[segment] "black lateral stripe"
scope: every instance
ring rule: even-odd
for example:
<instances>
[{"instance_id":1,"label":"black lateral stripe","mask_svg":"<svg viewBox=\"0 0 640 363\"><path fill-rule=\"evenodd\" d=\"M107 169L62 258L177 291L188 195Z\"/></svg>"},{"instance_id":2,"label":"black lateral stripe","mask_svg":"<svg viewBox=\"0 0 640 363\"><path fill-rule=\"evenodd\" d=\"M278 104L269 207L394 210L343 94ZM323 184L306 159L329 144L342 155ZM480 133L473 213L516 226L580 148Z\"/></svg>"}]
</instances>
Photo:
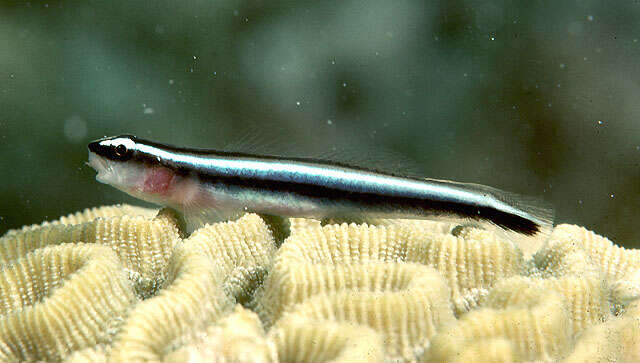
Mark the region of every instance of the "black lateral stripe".
<instances>
[{"instance_id":1,"label":"black lateral stripe","mask_svg":"<svg viewBox=\"0 0 640 363\"><path fill-rule=\"evenodd\" d=\"M434 214L447 214L477 220L487 220L503 228L531 236L541 231L541 226L529 219L488 206L478 206L450 201L434 200L416 197L404 197L352 190L345 190L325 185L306 183L230 176L210 175L208 171L174 163L169 160L158 160L154 155L137 152L134 158L147 164L154 165L160 164L184 176L195 172L202 181L215 184L223 183L227 186L253 190L257 192L268 191L284 193L291 193L302 197L346 203L378 211L405 211L409 214L421 215L427 217ZM371 169L321 159L259 155L237 152L228 152L202 149L182 148L139 139L136 141L161 149L178 154L188 154L206 157L214 157L246 159L269 161L286 161L320 165L330 167L338 167L358 171L377 173L384 175L400 177L409 180L424 182L422 179L396 175ZM438 183L438 181L430 180L430 182Z\"/></svg>"},{"instance_id":2,"label":"black lateral stripe","mask_svg":"<svg viewBox=\"0 0 640 363\"><path fill-rule=\"evenodd\" d=\"M315 199L323 199L356 205L373 210L384 211L401 210L413 214L427 217L432 214L447 214L477 220L487 220L503 228L527 235L534 235L540 231L540 226L536 223L523 217L486 206L476 206L448 201L439 201L420 198L391 196L382 194L343 190L327 186L304 183L234 177L209 176L201 173L200 177L203 182L216 183L223 183L228 186L251 189L257 192L265 190L282 193L290 193L300 196Z\"/></svg>"}]
</instances>

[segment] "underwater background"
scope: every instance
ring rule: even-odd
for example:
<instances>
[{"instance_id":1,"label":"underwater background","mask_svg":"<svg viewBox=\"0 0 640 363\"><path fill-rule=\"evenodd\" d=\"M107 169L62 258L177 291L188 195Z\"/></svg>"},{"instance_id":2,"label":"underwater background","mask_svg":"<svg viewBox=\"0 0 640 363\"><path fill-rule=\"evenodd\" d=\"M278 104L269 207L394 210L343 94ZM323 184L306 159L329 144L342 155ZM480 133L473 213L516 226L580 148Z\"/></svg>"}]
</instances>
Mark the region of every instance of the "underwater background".
<instances>
[{"instance_id":1,"label":"underwater background","mask_svg":"<svg viewBox=\"0 0 640 363\"><path fill-rule=\"evenodd\" d=\"M125 133L176 145L222 148L239 140L258 139L257 143L273 143L284 152L317 154L344 149L366 162L372 153L403 155L423 176L484 184L544 199L556 207L556 222L581 224L625 247L640 247L640 232L636 226L640 209L640 23L638 2L567 1L563 2L444 1L192 1L170 1L4 1L0 2L0 199L0 232L93 206L123 202L141 203L94 179L95 173L83 163L87 160L86 144L95 138Z\"/></svg>"}]
</instances>

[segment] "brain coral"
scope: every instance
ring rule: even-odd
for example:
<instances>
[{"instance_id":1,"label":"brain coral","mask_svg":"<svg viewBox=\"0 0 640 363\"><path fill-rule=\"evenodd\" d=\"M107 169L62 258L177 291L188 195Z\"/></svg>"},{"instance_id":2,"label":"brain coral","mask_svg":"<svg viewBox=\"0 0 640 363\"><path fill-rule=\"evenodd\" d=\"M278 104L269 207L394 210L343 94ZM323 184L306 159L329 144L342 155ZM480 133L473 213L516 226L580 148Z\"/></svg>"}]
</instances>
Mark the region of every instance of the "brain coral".
<instances>
[{"instance_id":1,"label":"brain coral","mask_svg":"<svg viewBox=\"0 0 640 363\"><path fill-rule=\"evenodd\" d=\"M577 343L573 352L565 361L566 363L589 362L640 362L640 305L638 301L629 306L621 316L616 317L605 323L593 326L584 332L581 338Z\"/></svg>"},{"instance_id":2,"label":"brain coral","mask_svg":"<svg viewBox=\"0 0 640 363\"><path fill-rule=\"evenodd\" d=\"M177 247L171 258L167 280L156 295L138 304L129 314L120 332L116 337L111 355L114 360L125 362L139 360L149 361L158 360L189 338L189 334L193 334L220 318L231 306L231 301L225 294L222 286L221 273L217 266L195 248L184 244Z\"/></svg>"},{"instance_id":3,"label":"brain coral","mask_svg":"<svg viewBox=\"0 0 640 363\"><path fill-rule=\"evenodd\" d=\"M609 240L578 226L559 225L548 239L524 245L507 236L469 226L427 221L377 220L375 224L334 224L306 219L289 219L274 239L273 228L281 226L250 213L235 221L207 225L187 236L172 212L121 205L89 209L52 221L13 230L0 237L0 360L132 361L341 362L418 361L424 362L603 361L631 362L640 360L639 252L618 247Z\"/></svg>"},{"instance_id":4,"label":"brain coral","mask_svg":"<svg viewBox=\"0 0 640 363\"><path fill-rule=\"evenodd\" d=\"M482 297L488 293L490 287L498 281L505 278L525 273L526 267L522 253L516 245L492 231L488 231L475 228L463 228L455 234L435 233L426 234L423 242L416 245L416 249L407 259L435 267L446 279L451 289L451 297L456 313L461 314L476 306Z\"/></svg>"},{"instance_id":5,"label":"brain coral","mask_svg":"<svg viewBox=\"0 0 640 363\"><path fill-rule=\"evenodd\" d=\"M327 225L311 224L309 228L292 228L292 233L280 249L274 261L274 266L258 296L256 308L269 326L282 317L285 322L295 315L301 320L306 318L310 323L323 321L357 323L369 326L382 334L389 358L413 358L420 355L439 326L453 321L453 315L448 301L449 289L440 275L431 268L417 264L404 262L422 239L418 230L406 227L357 225L353 224Z\"/></svg>"},{"instance_id":6,"label":"brain coral","mask_svg":"<svg viewBox=\"0 0 640 363\"><path fill-rule=\"evenodd\" d=\"M162 270L166 268L167 262L175 244L180 240L177 227L166 219L150 217L147 209L122 205L120 206L91 209L62 218L58 221L48 222L35 226L25 227L20 230L10 231L0 239L0 263L6 263L29 252L48 245L79 242L103 244L112 248L118 255L135 287L139 295L144 298L152 294L162 281ZM76 224L64 224L71 221ZM130 215L124 213L135 213Z\"/></svg>"},{"instance_id":7,"label":"brain coral","mask_svg":"<svg viewBox=\"0 0 640 363\"><path fill-rule=\"evenodd\" d=\"M247 214L235 222L218 223L206 226L194 232L185 242L192 245L214 262L224 277L224 288L227 294L235 298L238 302L247 303L256 287L261 284L276 250L273 235L263 220L257 214Z\"/></svg>"},{"instance_id":8,"label":"brain coral","mask_svg":"<svg viewBox=\"0 0 640 363\"><path fill-rule=\"evenodd\" d=\"M446 286L439 276L434 273L432 281L421 281L432 283L420 289L411 289L396 292L384 291L370 292L358 291L344 292L314 296L295 306L276 323L276 329L295 317L302 321L306 320L308 324L321 324L333 322L358 324L371 327L380 334L386 351L387 359L397 360L402 359L412 360L421 355L429 344L431 338L440 326L453 321L453 315L446 303ZM429 288L435 285L434 292Z\"/></svg>"},{"instance_id":9,"label":"brain coral","mask_svg":"<svg viewBox=\"0 0 640 363\"><path fill-rule=\"evenodd\" d=\"M94 346L99 343L109 343L127 311L137 300L117 255L109 247L79 243L47 247L33 251L9 264L3 265L0 275L0 359L4 361L45 360L59 360L72 351Z\"/></svg>"},{"instance_id":10,"label":"brain coral","mask_svg":"<svg viewBox=\"0 0 640 363\"><path fill-rule=\"evenodd\" d=\"M280 362L333 362L337 363L364 362L383 362L385 357L383 340L380 335L370 328L362 325L349 323L340 323L325 321L311 321L305 318L292 317L283 320L281 324L270 330L269 337L274 344Z\"/></svg>"},{"instance_id":11,"label":"brain coral","mask_svg":"<svg viewBox=\"0 0 640 363\"><path fill-rule=\"evenodd\" d=\"M484 307L470 312L461 317L459 321L438 333L433 339L430 349L427 354L428 359L435 362L448 362L455 361L460 356L470 356L469 350L476 351L479 347L473 343L487 342L498 344L496 348L505 349L506 357L519 357L528 361L551 361L563 355L570 346L571 341L570 322L570 317L559 294L539 288L519 290L520 302L503 307ZM499 345L496 338L502 339ZM484 350L485 354L491 353Z\"/></svg>"},{"instance_id":12,"label":"brain coral","mask_svg":"<svg viewBox=\"0 0 640 363\"><path fill-rule=\"evenodd\" d=\"M525 292L534 289L538 289L552 293L558 293L562 298L565 308L568 312L571 323L570 330L570 335L576 335L582 332L585 328L603 321L609 317L608 295L609 291L604 281L596 276L568 276L561 278L551 278L545 279L526 277L514 277L500 281L491 291L483 305L502 309L526 302L530 297L530 293Z\"/></svg>"},{"instance_id":13,"label":"brain coral","mask_svg":"<svg viewBox=\"0 0 640 363\"><path fill-rule=\"evenodd\" d=\"M277 362L277 353L272 342L267 339L263 328L256 314L237 305L233 312L216 323L209 326L203 331L198 334L188 343L165 357L166 361L182 362L203 361L220 361L256 363Z\"/></svg>"},{"instance_id":14,"label":"brain coral","mask_svg":"<svg viewBox=\"0 0 640 363\"><path fill-rule=\"evenodd\" d=\"M640 297L640 250L630 250L617 246L607 239L583 228L573 225L562 224L555 228L544 248L535 255L535 263L542 269L556 270L563 267L563 259L572 254L583 254L587 258L576 258L570 262L564 262L564 268L575 268L587 263L592 263L592 269L603 273L608 283L612 284L613 298L622 303L627 303Z\"/></svg>"}]
</instances>

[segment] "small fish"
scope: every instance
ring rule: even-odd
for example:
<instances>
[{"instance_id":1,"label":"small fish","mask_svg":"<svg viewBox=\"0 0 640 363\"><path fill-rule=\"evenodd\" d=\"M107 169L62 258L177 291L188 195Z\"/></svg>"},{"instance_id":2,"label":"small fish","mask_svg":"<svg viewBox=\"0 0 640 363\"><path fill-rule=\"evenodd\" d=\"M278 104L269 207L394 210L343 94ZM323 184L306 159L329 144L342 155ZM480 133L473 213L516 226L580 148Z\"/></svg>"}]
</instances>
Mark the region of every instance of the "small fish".
<instances>
[{"instance_id":1,"label":"small fish","mask_svg":"<svg viewBox=\"0 0 640 363\"><path fill-rule=\"evenodd\" d=\"M552 225L552 209L508 193L482 185L400 176L340 163L309 158L298 158L176 147L148 141L129 135L102 138L89 144L89 165L98 172L96 179L143 200L175 209L182 214L190 231L206 223L236 218L246 212L292 217L349 219L370 218L404 218L457 220L474 223L487 223L524 236L533 236L547 233Z\"/></svg>"}]
</instances>

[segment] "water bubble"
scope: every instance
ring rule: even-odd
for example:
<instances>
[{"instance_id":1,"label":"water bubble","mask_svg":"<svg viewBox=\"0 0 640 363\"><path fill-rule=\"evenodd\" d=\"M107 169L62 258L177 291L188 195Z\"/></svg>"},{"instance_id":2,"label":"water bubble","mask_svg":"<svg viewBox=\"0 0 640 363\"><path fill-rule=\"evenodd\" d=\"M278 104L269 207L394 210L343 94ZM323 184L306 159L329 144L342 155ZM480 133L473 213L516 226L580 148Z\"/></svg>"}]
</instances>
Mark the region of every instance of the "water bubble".
<instances>
[{"instance_id":1,"label":"water bubble","mask_svg":"<svg viewBox=\"0 0 640 363\"><path fill-rule=\"evenodd\" d=\"M170 79L168 83L171 85L175 84L174 83L174 80L172 79Z\"/></svg>"},{"instance_id":2,"label":"water bubble","mask_svg":"<svg viewBox=\"0 0 640 363\"><path fill-rule=\"evenodd\" d=\"M610 194L610 198L614 198L614 194L612 194L614 193Z\"/></svg>"},{"instance_id":3,"label":"water bubble","mask_svg":"<svg viewBox=\"0 0 640 363\"><path fill-rule=\"evenodd\" d=\"M298 106L300 106L301 103L299 102L301 101L297 101L296 104Z\"/></svg>"},{"instance_id":4,"label":"water bubble","mask_svg":"<svg viewBox=\"0 0 640 363\"><path fill-rule=\"evenodd\" d=\"M80 117L75 115L68 118L64 121L63 131L65 136L69 141L74 142L78 142L82 141L85 137L87 133L87 126L85 121Z\"/></svg>"},{"instance_id":5,"label":"water bubble","mask_svg":"<svg viewBox=\"0 0 640 363\"><path fill-rule=\"evenodd\" d=\"M588 21L592 21L594 20L594 16L592 15L588 15L587 18Z\"/></svg>"},{"instance_id":6,"label":"water bubble","mask_svg":"<svg viewBox=\"0 0 640 363\"><path fill-rule=\"evenodd\" d=\"M328 119L327 122L328 125L332 125L333 123L334 122L330 119Z\"/></svg>"},{"instance_id":7,"label":"water bubble","mask_svg":"<svg viewBox=\"0 0 640 363\"><path fill-rule=\"evenodd\" d=\"M343 82L342 85L342 87L347 87L347 83L345 82Z\"/></svg>"}]
</instances>

